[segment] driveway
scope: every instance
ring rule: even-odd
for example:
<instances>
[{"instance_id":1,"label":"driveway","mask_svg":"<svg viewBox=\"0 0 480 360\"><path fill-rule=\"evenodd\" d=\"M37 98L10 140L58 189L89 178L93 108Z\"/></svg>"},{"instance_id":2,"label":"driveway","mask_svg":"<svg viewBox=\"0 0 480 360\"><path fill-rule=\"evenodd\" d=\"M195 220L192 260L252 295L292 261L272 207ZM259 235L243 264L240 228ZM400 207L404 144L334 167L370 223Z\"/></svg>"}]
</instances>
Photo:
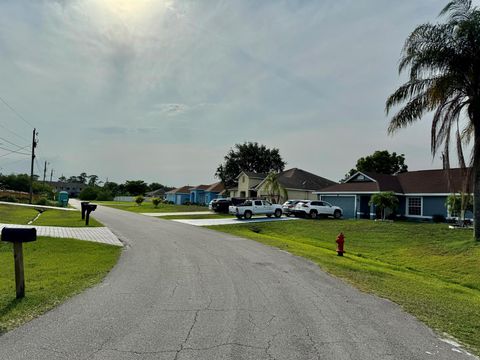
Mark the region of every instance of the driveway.
<instances>
[{"instance_id":1,"label":"driveway","mask_svg":"<svg viewBox=\"0 0 480 360\"><path fill-rule=\"evenodd\" d=\"M255 217L248 220L244 219L239 219L232 217L233 218L203 219L177 219L172 221L174 221L186 224L197 226L205 226L228 225L234 225L255 223L262 222L283 221L298 220L298 218L293 218L283 217L277 218L271 217L273 218L263 217Z\"/></svg>"},{"instance_id":2,"label":"driveway","mask_svg":"<svg viewBox=\"0 0 480 360\"><path fill-rule=\"evenodd\" d=\"M454 346L442 341L428 328L391 302L362 293L325 273L308 261L252 241L172 221L161 220L100 206L94 215L127 244L119 263L101 284L73 298L57 308L21 327L0 337L0 356L1 360L32 359L163 359L167 360L206 359L275 359L279 360L308 359L383 359L441 359L448 360L473 359Z\"/></svg>"}]
</instances>

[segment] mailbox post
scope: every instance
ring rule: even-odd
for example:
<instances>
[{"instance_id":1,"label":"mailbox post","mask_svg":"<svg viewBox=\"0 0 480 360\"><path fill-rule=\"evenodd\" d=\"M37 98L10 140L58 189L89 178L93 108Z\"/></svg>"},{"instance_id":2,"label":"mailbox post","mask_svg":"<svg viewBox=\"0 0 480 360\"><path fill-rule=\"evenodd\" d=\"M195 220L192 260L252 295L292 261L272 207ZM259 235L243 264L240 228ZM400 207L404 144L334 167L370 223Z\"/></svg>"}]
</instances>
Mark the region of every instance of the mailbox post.
<instances>
[{"instance_id":1,"label":"mailbox post","mask_svg":"<svg viewBox=\"0 0 480 360\"><path fill-rule=\"evenodd\" d=\"M24 265L23 258L23 243L36 241L36 228L3 228L1 235L1 240L7 242L13 243L14 260L15 268L16 296L17 299L23 298L25 295Z\"/></svg>"},{"instance_id":2,"label":"mailbox post","mask_svg":"<svg viewBox=\"0 0 480 360\"><path fill-rule=\"evenodd\" d=\"M89 221L90 215L91 212L96 210L97 206L96 204L87 204L86 207L86 223L87 227L89 225Z\"/></svg>"},{"instance_id":3,"label":"mailbox post","mask_svg":"<svg viewBox=\"0 0 480 360\"><path fill-rule=\"evenodd\" d=\"M86 219L85 218L86 208L89 203L88 201L82 201L81 204L81 212L82 220Z\"/></svg>"}]
</instances>

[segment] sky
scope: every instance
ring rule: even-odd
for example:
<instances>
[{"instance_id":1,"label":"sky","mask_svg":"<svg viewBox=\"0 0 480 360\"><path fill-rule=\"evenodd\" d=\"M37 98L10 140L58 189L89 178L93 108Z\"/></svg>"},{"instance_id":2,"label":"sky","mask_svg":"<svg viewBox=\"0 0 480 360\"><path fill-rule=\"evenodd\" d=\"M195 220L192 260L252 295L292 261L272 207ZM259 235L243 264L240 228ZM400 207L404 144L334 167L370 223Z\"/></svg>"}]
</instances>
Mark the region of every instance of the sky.
<instances>
[{"instance_id":1,"label":"sky","mask_svg":"<svg viewBox=\"0 0 480 360\"><path fill-rule=\"evenodd\" d=\"M83 171L117 183L136 178L176 186L213 183L216 169L235 142L254 141L279 149L289 168L297 167L336 181L355 165L357 158L385 149L404 154L410 170L441 168L441 161L433 159L430 150L430 122L428 117L393 136L387 135L388 118L385 112L385 99L406 79L397 70L401 49L408 34L419 24L438 21L438 14L447 0L261 0L191 0L0 0L0 96L11 108L0 102L0 147L18 149L31 143L32 124L39 133L35 173L43 175L43 162L48 161L47 173L54 169L54 177L77 175ZM31 160L24 154L9 154L0 148L0 173L29 172Z\"/></svg>"}]
</instances>

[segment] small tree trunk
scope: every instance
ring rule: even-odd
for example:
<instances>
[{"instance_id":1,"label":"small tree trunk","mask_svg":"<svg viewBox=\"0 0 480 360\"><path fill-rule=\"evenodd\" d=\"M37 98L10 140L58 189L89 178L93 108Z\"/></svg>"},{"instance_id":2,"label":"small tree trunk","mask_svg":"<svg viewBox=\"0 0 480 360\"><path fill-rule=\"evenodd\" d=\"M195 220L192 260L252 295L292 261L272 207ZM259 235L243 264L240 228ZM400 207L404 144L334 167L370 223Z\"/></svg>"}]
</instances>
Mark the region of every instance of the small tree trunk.
<instances>
[{"instance_id":1,"label":"small tree trunk","mask_svg":"<svg viewBox=\"0 0 480 360\"><path fill-rule=\"evenodd\" d=\"M474 224L474 237L476 241L480 241L480 123L474 123L474 151L473 174L473 193L474 197L473 202ZM476 117L470 121L473 121Z\"/></svg>"}]
</instances>

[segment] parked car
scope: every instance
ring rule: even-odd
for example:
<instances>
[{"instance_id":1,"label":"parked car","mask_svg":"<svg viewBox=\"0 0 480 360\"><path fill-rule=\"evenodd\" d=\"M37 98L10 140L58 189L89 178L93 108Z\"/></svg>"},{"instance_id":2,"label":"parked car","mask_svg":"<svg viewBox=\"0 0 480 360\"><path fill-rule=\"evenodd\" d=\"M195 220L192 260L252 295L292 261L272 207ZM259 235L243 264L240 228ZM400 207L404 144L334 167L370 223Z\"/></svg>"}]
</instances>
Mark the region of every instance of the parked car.
<instances>
[{"instance_id":1,"label":"parked car","mask_svg":"<svg viewBox=\"0 0 480 360\"><path fill-rule=\"evenodd\" d=\"M250 219L254 215L265 215L269 217L273 215L278 218L282 216L282 206L278 204L273 204L268 201L264 200L248 200L243 203L238 205L231 205L229 208L229 213L234 214L237 218L241 218Z\"/></svg>"},{"instance_id":2,"label":"parked car","mask_svg":"<svg viewBox=\"0 0 480 360\"><path fill-rule=\"evenodd\" d=\"M223 213L227 214L229 211L229 206L233 205L237 205L242 203L245 202L245 198L217 198L212 204L212 210L218 213Z\"/></svg>"},{"instance_id":3,"label":"parked car","mask_svg":"<svg viewBox=\"0 0 480 360\"><path fill-rule=\"evenodd\" d=\"M288 217L292 215L293 215L293 211L295 207L295 205L299 203L300 202L305 201L307 200L287 200L282 206L282 212Z\"/></svg>"},{"instance_id":4,"label":"parked car","mask_svg":"<svg viewBox=\"0 0 480 360\"><path fill-rule=\"evenodd\" d=\"M298 217L309 217L313 219L317 218L320 216L332 216L336 219L342 218L343 211L340 207L331 205L327 202L323 201L304 201L296 204L293 210L293 214Z\"/></svg>"}]
</instances>

